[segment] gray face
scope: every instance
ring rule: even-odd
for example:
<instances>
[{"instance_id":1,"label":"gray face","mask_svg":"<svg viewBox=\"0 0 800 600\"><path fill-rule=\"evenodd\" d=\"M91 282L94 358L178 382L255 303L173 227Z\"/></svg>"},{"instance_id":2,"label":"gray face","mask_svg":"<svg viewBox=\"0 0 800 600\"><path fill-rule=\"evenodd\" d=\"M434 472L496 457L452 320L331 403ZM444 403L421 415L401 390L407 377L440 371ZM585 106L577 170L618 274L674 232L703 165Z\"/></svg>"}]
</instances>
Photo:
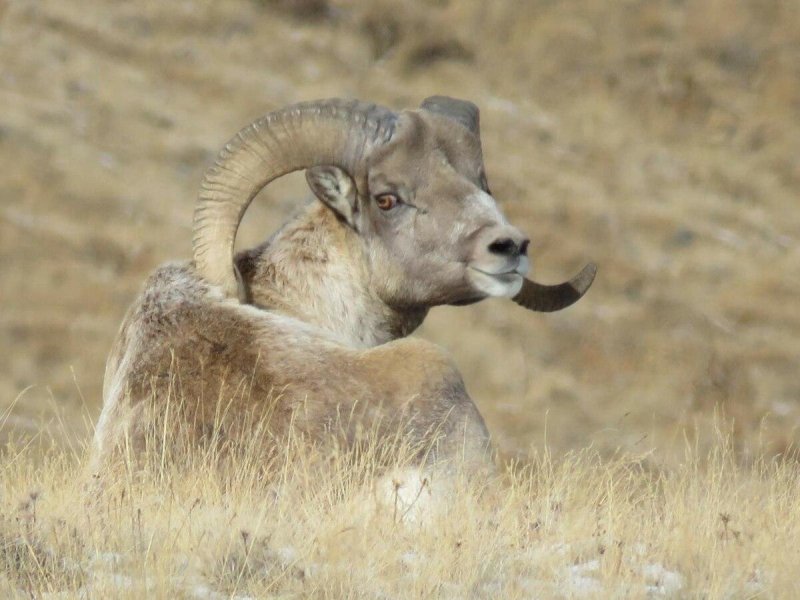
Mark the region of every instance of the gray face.
<instances>
[{"instance_id":1,"label":"gray face","mask_svg":"<svg viewBox=\"0 0 800 600\"><path fill-rule=\"evenodd\" d=\"M517 229L508 224L487 189L479 137L459 122L444 116L422 110L400 113L392 140L374 151L366 162L365 172L356 174L354 179L337 167L316 167L307 171L307 179L317 197L339 214L342 219L361 234L370 257L375 289L386 302L395 305L465 304L491 296L512 297L518 293L528 269L527 238Z\"/></svg>"}]
</instances>

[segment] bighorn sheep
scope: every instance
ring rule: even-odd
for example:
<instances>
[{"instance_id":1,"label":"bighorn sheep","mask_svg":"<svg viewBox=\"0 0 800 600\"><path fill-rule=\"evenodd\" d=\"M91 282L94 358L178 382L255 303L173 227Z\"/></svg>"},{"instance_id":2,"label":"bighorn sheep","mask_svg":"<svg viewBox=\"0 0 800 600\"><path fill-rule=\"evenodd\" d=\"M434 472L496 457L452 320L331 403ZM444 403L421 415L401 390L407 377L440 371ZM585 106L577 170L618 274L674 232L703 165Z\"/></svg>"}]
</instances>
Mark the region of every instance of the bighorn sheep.
<instances>
[{"instance_id":1,"label":"bighorn sheep","mask_svg":"<svg viewBox=\"0 0 800 600\"><path fill-rule=\"evenodd\" d=\"M470 102L437 96L426 99L419 109L398 112L358 101L330 100L297 104L266 115L241 130L224 148L205 176L194 216L194 261L160 266L128 312L107 363L103 409L95 435L95 458L107 457L125 433L136 429L137 408L147 397L165 403L176 373L185 402L170 418L185 420L202 437L213 425L219 398L226 397L227 411L271 411L270 427L279 435L291 427L313 441L324 440L336 415L351 415L343 435L351 441L357 427L377 423L389 430L403 422L403 433L412 443L429 444L428 464L456 462L472 470L488 464L489 434L449 354L434 344L405 336L418 328L432 306L470 304L491 296L509 297L533 311L561 310L585 294L594 277L595 267L590 264L572 280L558 286L542 286L526 279L528 238L505 220L489 191L482 158L478 108ZM313 203L261 245L234 256L234 243L239 223L252 198L273 179L302 168L319 203Z\"/></svg>"}]
</instances>

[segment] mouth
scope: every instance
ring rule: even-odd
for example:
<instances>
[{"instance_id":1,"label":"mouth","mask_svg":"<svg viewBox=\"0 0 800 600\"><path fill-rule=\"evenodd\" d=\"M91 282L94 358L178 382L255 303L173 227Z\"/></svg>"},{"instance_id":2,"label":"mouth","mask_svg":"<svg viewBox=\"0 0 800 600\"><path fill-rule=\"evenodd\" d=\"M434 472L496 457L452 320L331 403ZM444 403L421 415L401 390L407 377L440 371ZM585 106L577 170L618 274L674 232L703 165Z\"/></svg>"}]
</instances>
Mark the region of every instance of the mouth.
<instances>
[{"instance_id":1,"label":"mouth","mask_svg":"<svg viewBox=\"0 0 800 600\"><path fill-rule=\"evenodd\" d=\"M512 266L507 264L503 266L504 270L487 270L474 265L468 265L468 268L481 274L486 276L495 278L502 281L515 281L515 277L523 277L527 276L530 266L530 261L528 257L524 255L515 260L516 264Z\"/></svg>"},{"instance_id":2,"label":"mouth","mask_svg":"<svg viewBox=\"0 0 800 600\"><path fill-rule=\"evenodd\" d=\"M515 269L506 271L496 272L491 272L472 266L467 267L488 276L500 278L511 275L523 276L527 273L527 269L522 269L519 267Z\"/></svg>"},{"instance_id":3,"label":"mouth","mask_svg":"<svg viewBox=\"0 0 800 600\"><path fill-rule=\"evenodd\" d=\"M516 278L525 276L517 269L499 272L490 272L470 265L468 268L482 275L496 279L499 281L507 281L512 282Z\"/></svg>"}]
</instances>

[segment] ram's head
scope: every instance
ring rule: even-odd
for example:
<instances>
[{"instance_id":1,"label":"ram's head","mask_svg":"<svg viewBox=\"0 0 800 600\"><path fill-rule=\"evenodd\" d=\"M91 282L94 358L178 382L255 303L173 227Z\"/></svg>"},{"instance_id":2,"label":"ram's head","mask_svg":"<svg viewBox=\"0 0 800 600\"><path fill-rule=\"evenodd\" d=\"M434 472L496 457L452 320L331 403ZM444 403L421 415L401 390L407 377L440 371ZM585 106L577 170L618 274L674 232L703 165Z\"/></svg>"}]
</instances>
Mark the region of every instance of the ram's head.
<instances>
[{"instance_id":1,"label":"ram's head","mask_svg":"<svg viewBox=\"0 0 800 600\"><path fill-rule=\"evenodd\" d=\"M399 112L356 101L330 100L300 104L266 115L241 131L229 142L205 177L195 217L194 258L200 274L211 283L221 286L228 296L244 295L233 261L234 242L239 223L252 198L274 178L299 169L307 169L307 179L316 196L340 218L342 225L356 231L363 242L365 262L375 291L388 305L412 307L472 303L491 296L510 297L530 310L549 311L562 309L579 299L591 285L597 268L590 264L571 281L555 286L543 286L525 278L529 268L527 236L506 221L490 192L483 164L477 107L470 102L438 96L426 99L419 109Z\"/></svg>"}]
</instances>

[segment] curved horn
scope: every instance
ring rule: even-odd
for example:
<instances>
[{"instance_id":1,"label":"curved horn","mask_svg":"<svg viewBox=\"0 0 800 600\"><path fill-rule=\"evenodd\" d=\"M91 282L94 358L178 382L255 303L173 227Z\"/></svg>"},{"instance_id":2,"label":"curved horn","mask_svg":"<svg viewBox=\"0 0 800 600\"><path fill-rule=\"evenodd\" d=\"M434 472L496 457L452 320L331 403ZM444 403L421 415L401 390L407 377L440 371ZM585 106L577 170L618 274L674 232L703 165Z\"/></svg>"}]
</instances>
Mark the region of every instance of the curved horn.
<instances>
[{"instance_id":1,"label":"curved horn","mask_svg":"<svg viewBox=\"0 0 800 600\"><path fill-rule=\"evenodd\" d=\"M221 286L228 297L236 297L239 290L238 273L234 265L234 243L239 224L250 202L261 189L276 178L294 171L320 165L336 165L355 177L372 148L388 140L393 133L396 114L386 108L353 100L330 99L293 105L265 115L244 128L224 146L213 165L205 173L194 215L193 228L194 261L198 271L209 283Z\"/></svg>"},{"instance_id":2,"label":"curved horn","mask_svg":"<svg viewBox=\"0 0 800 600\"><path fill-rule=\"evenodd\" d=\"M585 295L594 280L598 267L593 263L589 263L582 269L580 273L568 281L557 285L543 285L524 278L522 290L512 299L518 304L532 311L547 312L558 311L571 305Z\"/></svg>"},{"instance_id":3,"label":"curved horn","mask_svg":"<svg viewBox=\"0 0 800 600\"><path fill-rule=\"evenodd\" d=\"M462 124L476 135L480 137L479 124L479 109L474 103L467 101L444 96L432 96L427 98L421 103L420 108L445 116Z\"/></svg>"}]
</instances>

